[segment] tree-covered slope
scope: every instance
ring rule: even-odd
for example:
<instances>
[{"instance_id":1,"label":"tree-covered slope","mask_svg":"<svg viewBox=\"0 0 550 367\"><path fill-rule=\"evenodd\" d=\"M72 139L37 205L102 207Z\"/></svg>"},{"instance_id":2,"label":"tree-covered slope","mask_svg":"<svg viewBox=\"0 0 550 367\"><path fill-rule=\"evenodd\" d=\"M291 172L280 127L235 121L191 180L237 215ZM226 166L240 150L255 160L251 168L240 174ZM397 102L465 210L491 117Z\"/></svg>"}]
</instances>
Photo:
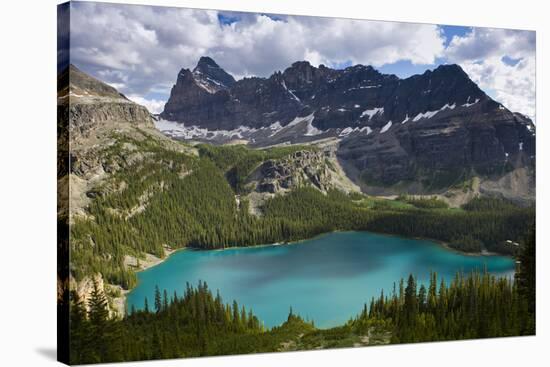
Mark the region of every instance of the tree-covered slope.
<instances>
[{"instance_id":1,"label":"tree-covered slope","mask_svg":"<svg viewBox=\"0 0 550 367\"><path fill-rule=\"evenodd\" d=\"M61 228L68 225L70 232L70 278L79 285L87 283L88 292L81 292L86 299L89 295L91 279L99 274L109 284L129 289L136 284L135 272L152 257L163 258L167 251L188 246L201 249L210 249L300 240L333 230L366 230L415 237L424 237L447 242L454 248L477 252L484 250L510 254L517 250L506 241L518 242L534 217L534 208L520 208L509 203L497 204L476 201L463 209L449 208L437 199L399 197L393 201L360 194L343 172L330 145L294 145L257 149L241 146L190 145L169 139L154 129L150 117L143 108L120 96L106 107L109 113L104 113L101 97L70 97L71 87L64 89L71 105L85 104L87 113L83 115L73 108L68 110L71 123L69 130L70 155L59 175L60 188L68 186L66 206L60 205L59 220ZM83 85L92 92L109 88L96 79L88 79ZM140 113L120 114L118 104ZM61 96L60 109L67 104L67 98ZM84 132L79 125L87 126Z\"/></svg>"},{"instance_id":2,"label":"tree-covered slope","mask_svg":"<svg viewBox=\"0 0 550 367\"><path fill-rule=\"evenodd\" d=\"M301 240L318 234L335 230L365 230L409 236L430 238L450 242L456 247L476 241L477 247L463 245L465 249L479 251L484 248L501 253L511 253L504 242L509 239L516 241L525 231L534 211L529 208L519 208L510 204L506 209L470 205L469 210L449 209L435 199L416 199L380 200L373 206L370 198L357 193L349 194L333 189L323 192L309 181L285 194L271 196L260 207L261 215L251 215L246 192L238 182L244 182L254 167L266 159L282 159L304 147L276 148L261 152L242 147L199 147L199 157L166 149L153 139L137 140L127 136L117 135L114 143L102 154L105 161L122 162L128 155L128 149L141 152L142 159L130 164L119 164L117 172L88 192L91 199L84 216L76 217L71 227L72 269L77 279L100 272L112 283L128 288L135 284L135 275L128 265L128 256L139 258L148 253L163 257L165 248L180 248L185 246L207 249L254 245L277 242Z\"/></svg>"}]
</instances>

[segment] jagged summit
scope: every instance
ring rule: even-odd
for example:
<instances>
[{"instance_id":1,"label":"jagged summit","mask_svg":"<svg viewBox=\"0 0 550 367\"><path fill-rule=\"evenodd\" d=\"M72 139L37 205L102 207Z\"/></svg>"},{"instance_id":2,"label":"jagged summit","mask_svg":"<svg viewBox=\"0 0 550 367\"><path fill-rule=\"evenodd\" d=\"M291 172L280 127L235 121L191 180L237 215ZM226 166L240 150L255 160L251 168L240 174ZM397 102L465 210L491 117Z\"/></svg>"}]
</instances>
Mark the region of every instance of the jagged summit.
<instances>
[{"instance_id":1,"label":"jagged summit","mask_svg":"<svg viewBox=\"0 0 550 367\"><path fill-rule=\"evenodd\" d=\"M338 156L359 180L386 186L405 181L417 181L422 176L442 171L451 179L473 171L499 175L505 169L529 166L535 154L535 127L529 119L515 114L483 92L458 64L442 65L421 74L402 79L392 74L383 74L371 66L356 65L341 69L333 69L322 65L315 67L307 61L296 61L282 72L278 71L266 78L258 77L220 83L220 75L226 74L212 59L202 57L195 69L179 76L160 118L186 124L180 136L200 140L223 142L235 139L245 140L256 146L308 142L331 138L338 140Z\"/></svg>"},{"instance_id":2,"label":"jagged summit","mask_svg":"<svg viewBox=\"0 0 550 367\"><path fill-rule=\"evenodd\" d=\"M323 66L315 67L307 61L296 61L282 72L277 71L267 78L247 78L237 81L220 67L212 58L203 56L192 72L184 68L180 73L161 117L165 119L198 126L203 128L231 130L241 125L253 128L267 127L277 122L284 126L297 117L315 114L314 126L320 130L355 128L380 129L389 122L404 121L410 118L426 116L447 106L473 105L475 101L483 102L489 99L458 65L443 65L419 75L401 79L394 75L383 74L371 66L356 65L341 69L334 69Z\"/></svg>"},{"instance_id":3,"label":"jagged summit","mask_svg":"<svg viewBox=\"0 0 550 367\"><path fill-rule=\"evenodd\" d=\"M234 77L221 68L212 58L203 55L199 60L196 66L193 70L193 74L197 81L206 85L211 89L216 91L225 88L231 87L235 82Z\"/></svg>"},{"instance_id":4,"label":"jagged summit","mask_svg":"<svg viewBox=\"0 0 550 367\"><path fill-rule=\"evenodd\" d=\"M432 70L427 70L427 72L449 72L460 73L466 76L468 76L467 75L460 65L456 64L441 64L434 69Z\"/></svg>"},{"instance_id":5,"label":"jagged summit","mask_svg":"<svg viewBox=\"0 0 550 367\"><path fill-rule=\"evenodd\" d=\"M207 56L201 56L199 60L195 69L200 68L212 67L213 68L219 68L219 66L211 57Z\"/></svg>"}]
</instances>

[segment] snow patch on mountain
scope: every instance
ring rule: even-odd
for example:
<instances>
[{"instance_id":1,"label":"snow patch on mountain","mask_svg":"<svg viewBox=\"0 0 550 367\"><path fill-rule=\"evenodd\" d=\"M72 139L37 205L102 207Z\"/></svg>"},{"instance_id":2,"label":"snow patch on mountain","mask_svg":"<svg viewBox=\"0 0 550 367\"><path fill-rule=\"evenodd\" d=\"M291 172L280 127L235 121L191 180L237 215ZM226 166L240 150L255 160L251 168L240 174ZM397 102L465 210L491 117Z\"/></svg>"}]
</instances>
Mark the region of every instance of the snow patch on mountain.
<instances>
[{"instance_id":1,"label":"snow patch on mountain","mask_svg":"<svg viewBox=\"0 0 550 367\"><path fill-rule=\"evenodd\" d=\"M156 128L164 134L174 137L186 139L198 139L196 138L211 140L219 137L243 139L245 135L253 134L259 130L259 129L243 126L239 126L238 128L231 130L210 130L193 125L191 126L184 126L186 124L160 119L155 121L154 122Z\"/></svg>"},{"instance_id":2,"label":"snow patch on mountain","mask_svg":"<svg viewBox=\"0 0 550 367\"><path fill-rule=\"evenodd\" d=\"M472 103L469 102L471 98L469 97L471 96L469 96L465 104L462 104L462 107L469 107L478 103L479 102L479 98L476 98L474 102Z\"/></svg>"},{"instance_id":3,"label":"snow patch on mountain","mask_svg":"<svg viewBox=\"0 0 550 367\"><path fill-rule=\"evenodd\" d=\"M277 121L273 123L269 126L270 131L271 130L278 130L282 129L282 126L279 121Z\"/></svg>"},{"instance_id":4,"label":"snow patch on mountain","mask_svg":"<svg viewBox=\"0 0 550 367\"><path fill-rule=\"evenodd\" d=\"M306 116L301 117L297 117L295 118L284 127L289 127L294 126L298 124L303 121L307 121L310 123L313 121L314 117L314 113L311 114Z\"/></svg>"},{"instance_id":5,"label":"snow patch on mountain","mask_svg":"<svg viewBox=\"0 0 550 367\"><path fill-rule=\"evenodd\" d=\"M357 127L354 128L348 127L339 132L338 136L343 137L350 135L352 133L361 132L365 132L366 130L366 135L370 134L372 131L372 129L370 127L366 126L361 128Z\"/></svg>"},{"instance_id":6,"label":"snow patch on mountain","mask_svg":"<svg viewBox=\"0 0 550 367\"><path fill-rule=\"evenodd\" d=\"M349 127L348 127L344 129L339 133L339 136L346 136L353 132L354 130L353 128Z\"/></svg>"},{"instance_id":7,"label":"snow patch on mountain","mask_svg":"<svg viewBox=\"0 0 550 367\"><path fill-rule=\"evenodd\" d=\"M313 114L311 119L307 119L306 132L304 135L307 136L313 136L318 135L323 133L325 132L321 130L312 125L312 123L314 119Z\"/></svg>"},{"instance_id":8,"label":"snow patch on mountain","mask_svg":"<svg viewBox=\"0 0 550 367\"><path fill-rule=\"evenodd\" d=\"M360 132L362 132L366 131L366 135L369 135L372 131L373 130L369 127L367 126L362 128L361 127Z\"/></svg>"},{"instance_id":9,"label":"snow patch on mountain","mask_svg":"<svg viewBox=\"0 0 550 367\"><path fill-rule=\"evenodd\" d=\"M383 114L384 112L384 108L382 107L374 107L376 108L364 110L361 114L361 118L367 115L369 120L374 116L378 114Z\"/></svg>"},{"instance_id":10,"label":"snow patch on mountain","mask_svg":"<svg viewBox=\"0 0 550 367\"><path fill-rule=\"evenodd\" d=\"M194 78L196 84L200 87L206 91L211 94L213 94L218 90L213 87L206 81L201 78Z\"/></svg>"},{"instance_id":11,"label":"snow patch on mountain","mask_svg":"<svg viewBox=\"0 0 550 367\"><path fill-rule=\"evenodd\" d=\"M433 111L427 111L423 113L420 113L415 116L412 121L416 122L417 121L424 118L428 119L433 117L434 116L438 113L446 109L450 109L452 110L456 107L456 103L451 104L450 106L447 102L444 106L437 110Z\"/></svg>"},{"instance_id":12,"label":"snow patch on mountain","mask_svg":"<svg viewBox=\"0 0 550 367\"><path fill-rule=\"evenodd\" d=\"M392 121L387 121L389 122L385 124L380 131L380 133L384 133L388 131L391 127L392 125Z\"/></svg>"},{"instance_id":13,"label":"snow patch on mountain","mask_svg":"<svg viewBox=\"0 0 550 367\"><path fill-rule=\"evenodd\" d=\"M285 81L283 80L281 83L281 84L285 90L289 93L292 98L298 102L301 102L301 100L294 94L292 90L289 89L286 85Z\"/></svg>"}]
</instances>

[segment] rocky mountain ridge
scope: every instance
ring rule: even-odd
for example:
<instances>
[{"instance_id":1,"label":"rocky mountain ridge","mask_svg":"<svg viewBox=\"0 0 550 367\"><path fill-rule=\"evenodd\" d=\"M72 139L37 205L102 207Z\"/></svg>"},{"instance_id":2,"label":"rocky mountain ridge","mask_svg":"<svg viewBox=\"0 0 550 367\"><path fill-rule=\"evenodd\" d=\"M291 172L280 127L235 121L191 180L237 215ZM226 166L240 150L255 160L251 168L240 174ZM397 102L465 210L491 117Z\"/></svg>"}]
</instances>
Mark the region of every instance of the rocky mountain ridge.
<instances>
[{"instance_id":1,"label":"rocky mountain ridge","mask_svg":"<svg viewBox=\"0 0 550 367\"><path fill-rule=\"evenodd\" d=\"M380 192L379 188L396 187L395 192L403 190L415 193L434 192L474 176L497 178L517 169L529 167L533 171L536 151L535 140L535 126L529 118L511 111L485 94L458 65L444 65L404 79L380 73L371 66L357 65L338 70L323 66L315 67L306 61L298 61L282 72L276 72L267 78L246 78L230 83L212 83L218 87L207 87L190 71L182 70L157 124L158 128L166 134L177 139L206 141L212 143L242 142L257 147L281 144L305 143L328 139L338 139L337 155L349 176L367 192ZM225 79L228 75L211 59L206 59ZM195 70L203 68L201 59ZM217 77L211 73L209 79Z\"/></svg>"},{"instance_id":2,"label":"rocky mountain ridge","mask_svg":"<svg viewBox=\"0 0 550 367\"><path fill-rule=\"evenodd\" d=\"M114 88L82 72L72 64L58 76L58 114L69 122L69 134L73 140L89 135L90 131L103 124L111 124L115 122L124 122L147 128L154 128L153 120L148 110L144 107L132 102Z\"/></svg>"}]
</instances>

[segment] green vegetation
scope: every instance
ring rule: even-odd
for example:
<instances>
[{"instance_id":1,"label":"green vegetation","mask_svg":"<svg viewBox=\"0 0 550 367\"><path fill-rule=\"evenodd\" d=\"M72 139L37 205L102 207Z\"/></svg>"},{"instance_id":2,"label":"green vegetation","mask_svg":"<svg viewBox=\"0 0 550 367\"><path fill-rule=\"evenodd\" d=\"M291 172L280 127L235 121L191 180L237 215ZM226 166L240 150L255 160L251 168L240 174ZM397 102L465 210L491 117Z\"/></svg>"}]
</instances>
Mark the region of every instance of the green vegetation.
<instances>
[{"instance_id":1,"label":"green vegetation","mask_svg":"<svg viewBox=\"0 0 550 367\"><path fill-rule=\"evenodd\" d=\"M511 280L504 278L497 278L488 274L473 273L467 276L458 273L448 286L443 280L438 286L437 274L432 274L428 287L422 285L418 286L415 278L411 274L406 283L401 279L399 290L388 297L382 294L378 299L373 299L370 304L352 324L359 328L369 326L373 319L376 322L385 321L392 325L392 343L402 343L496 337L522 335L530 334L529 319L526 312L527 302L519 296L517 285Z\"/></svg>"},{"instance_id":2,"label":"green vegetation","mask_svg":"<svg viewBox=\"0 0 550 367\"><path fill-rule=\"evenodd\" d=\"M418 169L416 173L416 177L424 177L422 183L426 190L435 190L456 187L462 187L471 179L471 172L465 169L443 170L439 170L435 171L430 169L427 170L423 169Z\"/></svg>"},{"instance_id":3,"label":"green vegetation","mask_svg":"<svg viewBox=\"0 0 550 367\"><path fill-rule=\"evenodd\" d=\"M442 279L438 286L438 276L433 272L428 286L418 285L412 274L405 283L402 279L389 297L383 294L366 305L359 315L342 326L321 330L290 311L286 323L266 331L252 311L239 306L237 302L225 304L219 294L214 296L205 283L199 282L197 289L187 285L182 298L175 293L169 297L166 292L156 291L153 309L146 298L144 311L132 311L122 320L109 318L105 299L95 284L87 309L73 292L70 310L71 347L70 360L74 364L237 354L385 344L526 335L534 334L534 312L530 308L531 299L521 296L530 289L527 283L496 278L486 273L458 274L448 285ZM524 273L520 271L517 279L522 279ZM525 254L533 261L532 254Z\"/></svg>"},{"instance_id":4,"label":"green vegetation","mask_svg":"<svg viewBox=\"0 0 550 367\"><path fill-rule=\"evenodd\" d=\"M217 167L223 171L228 181L237 193L242 193L246 192L245 183L246 179L261 162L272 159L280 159L301 150L316 150L316 147L296 145L253 150L241 145L229 146L216 146L202 143L199 147L199 152L200 156L210 159Z\"/></svg>"},{"instance_id":5,"label":"green vegetation","mask_svg":"<svg viewBox=\"0 0 550 367\"><path fill-rule=\"evenodd\" d=\"M71 363L75 364L170 358L249 352L249 343L259 334L264 331L259 321L252 313L234 302L230 304L224 304L219 294L214 296L205 283L199 283L196 289L188 285L182 297L174 294L169 297L164 291L162 296L158 290L155 296L154 309L150 309L146 299L144 311L131 312L124 320L109 319L105 300L101 293L96 292L97 282L89 303L89 312L74 292L72 297L70 326L71 332Z\"/></svg>"},{"instance_id":6,"label":"green vegetation","mask_svg":"<svg viewBox=\"0 0 550 367\"><path fill-rule=\"evenodd\" d=\"M457 274L449 284L441 280L438 286L437 274L432 273L427 287L422 284L418 286L416 279L411 275L405 284L404 280L400 280L398 292L395 285L392 295L388 297L383 294L377 299L372 300L369 307L365 306L363 312L350 324L357 329L367 329L374 324L386 323L391 325L392 334L391 343L397 343L484 338L535 334L535 258L535 228L533 223L524 240L525 245L518 257L520 264L515 281L504 278L498 278L487 273Z\"/></svg>"},{"instance_id":7,"label":"green vegetation","mask_svg":"<svg viewBox=\"0 0 550 367\"><path fill-rule=\"evenodd\" d=\"M518 257L519 264L519 268L516 274L516 282L517 284L519 297L525 300L527 305L526 311L527 323L527 334L534 335L536 331L535 323L536 319L536 234L535 225L534 222L532 227L529 231L525 239L525 243Z\"/></svg>"},{"instance_id":8,"label":"green vegetation","mask_svg":"<svg viewBox=\"0 0 550 367\"><path fill-rule=\"evenodd\" d=\"M262 216L250 215L248 208L249 204L244 196L238 206L234 194L241 192L247 175L263 160L284 157L304 147L285 147L262 150L251 150L242 146L199 146L200 157L196 157L165 149L150 139L139 140L119 136L116 143L108 147L104 153L107 166L121 166L108 182L88 193L92 198L85 217L76 218L71 227L71 273L78 280L88 275L101 273L107 282L129 288L134 287L136 280L134 272L125 265L127 255L140 259L148 252L162 258L165 247L178 248L186 246L204 249L244 246L304 239L334 230L365 230L414 237L428 238L448 242L452 247L466 251L478 251L482 249L512 255L516 248L506 244L506 240L518 241L525 232L534 215L534 208L520 208L507 204L489 204L481 198L463 210L451 210L439 199L417 199L402 197L397 200L386 200L332 190L325 194L311 187L306 187L270 199L260 208Z\"/></svg>"},{"instance_id":9,"label":"green vegetation","mask_svg":"<svg viewBox=\"0 0 550 367\"><path fill-rule=\"evenodd\" d=\"M411 209L415 209L412 205L398 198L394 200L391 200L369 196L367 196L359 202L366 208L378 211L387 210L394 210Z\"/></svg>"},{"instance_id":10,"label":"green vegetation","mask_svg":"<svg viewBox=\"0 0 550 367\"><path fill-rule=\"evenodd\" d=\"M449 207L447 203L441 200L434 196L429 198L409 196L405 196L401 195L403 196L398 197L398 200L408 203L412 205L417 208L424 209L448 209Z\"/></svg>"},{"instance_id":11,"label":"green vegetation","mask_svg":"<svg viewBox=\"0 0 550 367\"><path fill-rule=\"evenodd\" d=\"M501 198L493 197L477 197L462 206L463 209L469 211L508 211L513 210L518 207L511 202L507 200Z\"/></svg>"},{"instance_id":12,"label":"green vegetation","mask_svg":"<svg viewBox=\"0 0 550 367\"><path fill-rule=\"evenodd\" d=\"M509 239L519 240L526 232L534 216L534 208L517 208L507 211L485 211L471 212L456 210L424 209L403 207L397 208L369 209L348 200L346 195L337 191L332 191L325 195L311 188L303 188L284 196L279 196L267 202L264 208L264 218L277 218L288 224L286 228L293 232L286 233L290 239L305 238L324 232L335 230L363 230L414 237L429 238L453 243L459 248L458 243L464 239L471 238L482 243L487 250L508 254L513 254L514 249L504 242Z\"/></svg>"},{"instance_id":13,"label":"green vegetation","mask_svg":"<svg viewBox=\"0 0 550 367\"><path fill-rule=\"evenodd\" d=\"M161 148L155 141L119 137L116 143L105 150L105 167L119 167L110 179L86 194L92 199L85 217L76 218L71 227L71 272L76 279L100 272L107 282L129 288L135 285L135 273L125 265L126 255L142 258L145 252L163 256L165 246L175 248L184 246L205 249L299 240L334 230L364 230L445 241L455 248L475 252L485 249L506 253L515 251L505 241L512 240L521 243L520 264L516 282L483 274L458 275L448 285L433 274L429 286L418 286L413 275L389 296L382 295L365 307L363 312L345 324L331 329L322 330L290 311L286 322L269 330L265 329L254 313L235 302L226 305L219 294L213 295L205 283L199 283L196 288L187 285L182 296L157 289L153 300L144 299L144 310L132 310L122 319L109 316L107 299L96 283L87 305L73 291L70 301L70 363L91 363L343 347L422 341L533 334L535 329L534 230L524 242L523 237L534 220L535 208L522 208L496 200L478 199L458 210L450 210L437 199L413 199L403 196L395 200L387 200L333 190L323 193L311 187L304 187L266 201L260 208L261 216L250 215L245 195L238 205L235 196L246 192L244 184L248 175L265 159L280 159L295 151L296 147L257 151L239 147L221 147L199 146L199 158Z\"/></svg>"},{"instance_id":14,"label":"green vegetation","mask_svg":"<svg viewBox=\"0 0 550 367\"><path fill-rule=\"evenodd\" d=\"M461 251L468 252L480 252L484 249L484 245L482 241L469 235L464 235L457 238L452 239L449 243L450 247Z\"/></svg>"}]
</instances>

